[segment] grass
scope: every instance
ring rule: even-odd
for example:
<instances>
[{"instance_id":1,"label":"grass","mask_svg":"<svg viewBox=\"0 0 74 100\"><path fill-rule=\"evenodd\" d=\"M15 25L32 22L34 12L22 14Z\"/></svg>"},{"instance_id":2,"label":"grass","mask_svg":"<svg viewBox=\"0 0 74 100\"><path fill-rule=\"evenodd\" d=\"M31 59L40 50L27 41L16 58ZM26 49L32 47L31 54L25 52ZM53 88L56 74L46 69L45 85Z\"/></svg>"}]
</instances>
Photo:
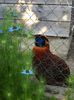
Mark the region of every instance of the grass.
<instances>
[{"instance_id":1,"label":"grass","mask_svg":"<svg viewBox=\"0 0 74 100\"><path fill-rule=\"evenodd\" d=\"M4 32L0 34L0 99L3 100L43 100L44 90L44 81L41 80L39 83L36 83L35 80L31 80L31 79L34 75L35 74L29 75L31 74L22 74L21 72L24 70L32 70L33 72L32 65L32 57L33 55L31 50L27 48L27 50L22 52L20 47L22 40L22 36L25 40L26 37L27 41L32 35L32 30L27 29L27 35L25 30L26 28L21 22L20 24L15 22L14 21L14 16L12 16L12 10L10 9L9 11L9 9L4 12L5 13L4 20L0 23L1 25L0 29ZM13 25L18 26L22 27L20 28L22 29L15 31L13 28L13 32L9 32L9 28L15 26ZM24 45L26 46L25 43Z\"/></svg>"}]
</instances>

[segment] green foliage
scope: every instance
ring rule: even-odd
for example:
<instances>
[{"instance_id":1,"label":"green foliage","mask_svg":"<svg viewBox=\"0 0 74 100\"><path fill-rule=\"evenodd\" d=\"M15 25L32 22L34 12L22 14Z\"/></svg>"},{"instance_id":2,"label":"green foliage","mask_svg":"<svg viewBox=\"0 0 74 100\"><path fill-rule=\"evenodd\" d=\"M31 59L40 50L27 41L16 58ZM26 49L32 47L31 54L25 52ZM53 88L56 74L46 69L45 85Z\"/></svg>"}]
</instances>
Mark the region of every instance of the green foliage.
<instances>
[{"instance_id":1,"label":"green foliage","mask_svg":"<svg viewBox=\"0 0 74 100\"><path fill-rule=\"evenodd\" d=\"M22 52L21 49L20 45L22 41L22 37L25 38L29 39L30 36L32 36L32 30L27 29L27 33L25 30L26 30L26 26L24 30L24 26L23 24L15 23L14 18L11 13L14 13L8 9L9 10L5 11L4 16L4 20L0 22L1 26L0 29L4 30L2 31L4 32L0 34L0 100L43 100L44 88L44 83L41 79L40 83L33 82L35 81L30 79L34 76L34 74L32 75L27 75L20 73L24 70L30 70L28 69L32 70L32 52L33 51L29 50ZM21 29L16 31L10 32L8 31L9 27L13 27L14 26L20 26L21 28ZM15 15L19 15L17 14L15 13Z\"/></svg>"},{"instance_id":2,"label":"green foliage","mask_svg":"<svg viewBox=\"0 0 74 100\"><path fill-rule=\"evenodd\" d=\"M51 95L50 100L56 100L58 99L54 96L52 96Z\"/></svg>"},{"instance_id":3,"label":"green foliage","mask_svg":"<svg viewBox=\"0 0 74 100\"><path fill-rule=\"evenodd\" d=\"M8 29L11 27L16 27L16 26L20 27L20 28L19 32L18 29L16 33L16 31L12 32L13 35L22 36L20 37L25 37L29 38L32 37L33 31L34 30L30 29L27 27L22 23L21 24L21 20L19 21L16 19L19 18L20 14L20 13L17 12L16 9L9 8L4 10L4 15L3 13L4 17L4 19L0 24L2 25L0 25L2 29L3 29L5 34L6 34L6 31L8 34Z\"/></svg>"},{"instance_id":4,"label":"green foliage","mask_svg":"<svg viewBox=\"0 0 74 100\"><path fill-rule=\"evenodd\" d=\"M25 96L24 94L25 100L43 100L44 96L43 98L44 92L44 84L41 80L40 83L38 83L33 80L29 80L29 76L25 76L25 80L23 80L27 83L22 85L24 86L23 87L25 88L23 88L25 91Z\"/></svg>"},{"instance_id":5,"label":"green foliage","mask_svg":"<svg viewBox=\"0 0 74 100\"><path fill-rule=\"evenodd\" d=\"M69 85L67 91L65 93L66 100L73 100L74 96L74 75L70 75L69 80L68 78Z\"/></svg>"}]
</instances>

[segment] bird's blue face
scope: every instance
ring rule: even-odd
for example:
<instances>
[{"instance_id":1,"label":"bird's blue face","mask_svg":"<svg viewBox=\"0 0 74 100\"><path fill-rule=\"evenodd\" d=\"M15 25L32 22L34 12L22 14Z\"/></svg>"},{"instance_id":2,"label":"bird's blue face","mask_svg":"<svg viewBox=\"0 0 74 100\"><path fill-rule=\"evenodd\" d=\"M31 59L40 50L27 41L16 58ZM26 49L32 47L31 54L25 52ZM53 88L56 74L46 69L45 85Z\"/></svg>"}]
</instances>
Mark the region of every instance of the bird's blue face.
<instances>
[{"instance_id":1,"label":"bird's blue face","mask_svg":"<svg viewBox=\"0 0 74 100\"><path fill-rule=\"evenodd\" d=\"M45 45L45 39L41 37L36 37L35 40L35 45L40 47L44 47Z\"/></svg>"}]
</instances>

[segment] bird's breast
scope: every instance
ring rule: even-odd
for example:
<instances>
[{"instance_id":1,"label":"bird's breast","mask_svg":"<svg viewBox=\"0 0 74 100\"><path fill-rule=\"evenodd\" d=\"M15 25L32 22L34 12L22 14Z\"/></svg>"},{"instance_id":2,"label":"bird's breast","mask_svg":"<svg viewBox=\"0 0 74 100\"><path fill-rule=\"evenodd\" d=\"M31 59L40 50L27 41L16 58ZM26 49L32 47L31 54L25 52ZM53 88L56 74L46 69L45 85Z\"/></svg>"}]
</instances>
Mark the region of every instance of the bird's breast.
<instances>
[{"instance_id":1,"label":"bird's breast","mask_svg":"<svg viewBox=\"0 0 74 100\"><path fill-rule=\"evenodd\" d=\"M49 48L45 47L39 47L35 46L33 49L34 56L38 57L38 59L42 59L44 56L45 55L49 52Z\"/></svg>"}]
</instances>

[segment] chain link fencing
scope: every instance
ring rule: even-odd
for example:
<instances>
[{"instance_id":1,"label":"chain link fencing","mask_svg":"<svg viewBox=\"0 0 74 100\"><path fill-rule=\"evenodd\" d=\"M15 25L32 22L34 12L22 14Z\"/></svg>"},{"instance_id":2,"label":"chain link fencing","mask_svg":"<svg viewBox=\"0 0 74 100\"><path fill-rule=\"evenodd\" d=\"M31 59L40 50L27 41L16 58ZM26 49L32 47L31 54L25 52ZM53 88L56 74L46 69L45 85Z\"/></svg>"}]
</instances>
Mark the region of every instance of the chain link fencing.
<instances>
[{"instance_id":1,"label":"chain link fencing","mask_svg":"<svg viewBox=\"0 0 74 100\"><path fill-rule=\"evenodd\" d=\"M49 40L49 43L51 52L57 55L66 60L67 60L66 58L71 55L68 55L70 49L71 39L72 41L73 29L73 21L72 17L73 15L73 11L72 13L73 7L72 0L0 0L0 21L3 20L4 20L4 13L5 9L9 9L14 12L14 23L23 23L26 27L26 33L28 28L33 30L33 31L32 35L39 34L43 34L47 36ZM25 38L24 40L23 38L21 45L22 51L32 50L32 49L34 46L34 38L31 38L27 40L27 38ZM70 63L67 61L70 66L73 70L73 62L70 62ZM18 15L17 13L18 11ZM10 18L9 20L11 20Z\"/></svg>"}]
</instances>

